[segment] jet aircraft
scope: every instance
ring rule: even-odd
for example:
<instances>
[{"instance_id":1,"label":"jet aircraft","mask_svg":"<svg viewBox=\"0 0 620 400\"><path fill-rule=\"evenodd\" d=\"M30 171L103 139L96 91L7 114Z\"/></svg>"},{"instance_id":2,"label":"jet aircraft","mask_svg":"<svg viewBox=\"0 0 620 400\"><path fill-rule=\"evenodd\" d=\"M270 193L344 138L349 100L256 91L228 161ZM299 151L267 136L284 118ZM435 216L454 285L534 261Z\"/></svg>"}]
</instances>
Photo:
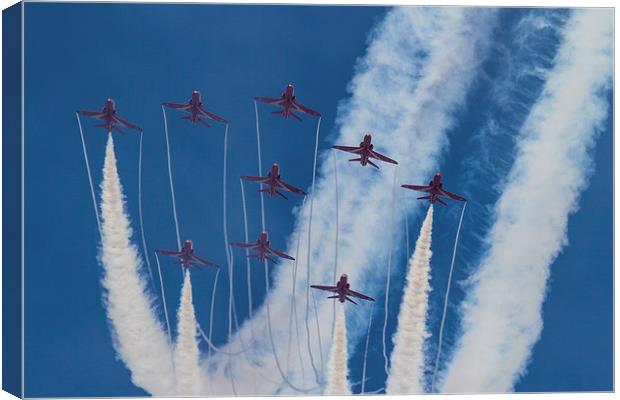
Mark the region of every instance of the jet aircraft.
<instances>
[{"instance_id":1,"label":"jet aircraft","mask_svg":"<svg viewBox=\"0 0 620 400\"><path fill-rule=\"evenodd\" d=\"M293 186L288 184L281 180L279 164L273 163L270 171L267 176L241 176L242 179L252 181L269 186L269 188L263 189L259 189L258 192L262 192L269 193L270 196L279 195L285 199L289 199L281 193L278 189L283 189L301 195L306 195L305 192Z\"/></svg>"},{"instance_id":2,"label":"jet aircraft","mask_svg":"<svg viewBox=\"0 0 620 400\"><path fill-rule=\"evenodd\" d=\"M344 151L355 154L359 155L359 158L353 158L348 161L359 161L362 166L369 164L378 169L379 167L369 159L372 158L377 159L386 162L394 164L398 164L398 162L374 150L374 145L371 141L371 134L365 134L362 142L357 147L353 146L346 146L336 145L332 146L332 148Z\"/></svg>"},{"instance_id":3,"label":"jet aircraft","mask_svg":"<svg viewBox=\"0 0 620 400\"><path fill-rule=\"evenodd\" d=\"M104 122L95 126L105 128L107 132L115 131L120 133L124 133L117 125L121 125L133 130L142 131L141 128L119 117L116 111L114 100L109 98L105 100L104 108L100 111L76 110L79 114L98 119Z\"/></svg>"},{"instance_id":4,"label":"jet aircraft","mask_svg":"<svg viewBox=\"0 0 620 400\"><path fill-rule=\"evenodd\" d=\"M370 297L350 289L350 285L347 281L349 277L345 274L342 274L339 280L335 286L317 285L311 285L312 288L318 289L334 293L336 294L327 298L332 299L338 299L339 302L343 303L348 300L354 304L358 304L348 296L351 296L365 300L374 301L374 299Z\"/></svg>"},{"instance_id":5,"label":"jet aircraft","mask_svg":"<svg viewBox=\"0 0 620 400\"><path fill-rule=\"evenodd\" d=\"M163 105L167 107L181 110L190 114L180 118L182 119L191 121L193 124L200 123L208 127L211 126L205 121L204 117L218 122L227 123L229 122L227 120L219 116L204 109L201 99L200 91L194 90L191 97L186 103L178 103L164 102Z\"/></svg>"},{"instance_id":6,"label":"jet aircraft","mask_svg":"<svg viewBox=\"0 0 620 400\"><path fill-rule=\"evenodd\" d=\"M199 257L195 255L193 246L193 242L190 240L186 240L179 251L158 249L154 251L158 253L178 257L180 261L176 261L175 264L180 264L186 269L191 267L195 267L201 269L199 264L215 268L219 268L218 265L205 259Z\"/></svg>"},{"instance_id":7,"label":"jet aircraft","mask_svg":"<svg viewBox=\"0 0 620 400\"><path fill-rule=\"evenodd\" d=\"M429 182L429 186L411 185L400 185L405 188L422 192L427 193L428 195L416 198L419 199L428 199L432 203L438 202L444 205L448 205L439 197L441 196L445 196L450 198L454 200L465 202L467 200L460 196L450 192L444 189L441 180L441 175L438 171L434 176L433 180Z\"/></svg>"},{"instance_id":8,"label":"jet aircraft","mask_svg":"<svg viewBox=\"0 0 620 400\"><path fill-rule=\"evenodd\" d=\"M290 260L294 260L294 258L278 250L274 249L270 247L270 243L267 231L262 231L255 243L249 243L235 242L231 243L231 246L250 249L258 251L255 253L249 254L248 257L258 258L261 261L269 260L273 263L277 262L269 255L274 255L282 258Z\"/></svg>"},{"instance_id":9,"label":"jet aircraft","mask_svg":"<svg viewBox=\"0 0 620 400\"><path fill-rule=\"evenodd\" d=\"M308 114L314 116L320 116L320 113L305 106L297 102L294 92L294 87L292 84L288 84L285 90L280 98L255 97L255 100L265 103L275 105L282 108L282 110L272 112L272 114L279 114L283 115L284 119L288 119L290 116L302 122L302 119L292 111L296 111Z\"/></svg>"}]
</instances>

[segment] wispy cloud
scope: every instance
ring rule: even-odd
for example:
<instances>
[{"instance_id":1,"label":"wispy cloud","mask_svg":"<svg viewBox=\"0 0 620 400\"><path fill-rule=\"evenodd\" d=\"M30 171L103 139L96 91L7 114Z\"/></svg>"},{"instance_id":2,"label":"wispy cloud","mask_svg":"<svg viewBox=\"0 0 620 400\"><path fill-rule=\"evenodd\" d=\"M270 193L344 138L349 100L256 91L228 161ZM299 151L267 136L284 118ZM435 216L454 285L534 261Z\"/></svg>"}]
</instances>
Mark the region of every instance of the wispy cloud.
<instances>
[{"instance_id":1,"label":"wispy cloud","mask_svg":"<svg viewBox=\"0 0 620 400\"><path fill-rule=\"evenodd\" d=\"M607 92L610 88L612 67L613 11L593 10L576 10L564 27L564 39L539 99L532 109L519 135L517 155L503 192L495 208L495 221L487 237L489 249L480 266L467 301L463 307L463 333L443 380L443 392L509 392L518 378L524 373L532 347L539 337L542 327L541 310L551 265L567 241L567 223L569 215L577 210L580 193L586 188L592 165L590 152L608 115Z\"/></svg>"}]
</instances>

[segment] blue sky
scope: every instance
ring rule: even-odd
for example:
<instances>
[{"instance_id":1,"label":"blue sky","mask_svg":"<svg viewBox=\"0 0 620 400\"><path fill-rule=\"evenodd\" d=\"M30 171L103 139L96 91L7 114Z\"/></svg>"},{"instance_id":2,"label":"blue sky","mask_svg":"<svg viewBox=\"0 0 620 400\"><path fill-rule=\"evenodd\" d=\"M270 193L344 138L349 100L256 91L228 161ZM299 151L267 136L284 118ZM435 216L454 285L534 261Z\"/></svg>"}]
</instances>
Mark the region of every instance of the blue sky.
<instances>
[{"instance_id":1,"label":"blue sky","mask_svg":"<svg viewBox=\"0 0 620 400\"><path fill-rule=\"evenodd\" d=\"M116 358L102 300L101 267L97 262L98 237L74 112L76 108L101 109L105 97L115 98L120 115L144 128L143 199L146 236L150 248L175 248L175 238L168 183L161 101L185 101L195 88L201 91L207 108L231 121L229 135L228 226L231 241L244 238L238 175L256 173L253 96L278 96L289 81L295 84L299 101L323 113L320 149L328 149L335 135L337 108L355 71L356 60L364 55L370 31L383 17L386 9L373 7L310 7L27 3L26 8L26 136L25 383L27 396L103 396L147 394L132 384L126 366ZM525 375L514 388L519 391L612 390L612 128L608 119L593 151L595 166L587 189L582 194L579 210L569 219L569 244L552 265L546 301L543 307L544 328ZM514 137L545 82L521 77L519 70L533 65L548 67L560 40L554 32L543 29L522 48L512 34L529 10L501 10L491 49L467 95L467 101L448 134L451 145L438 162L447 187L472 199L466 213L455 283L466 279L483 253L482 237L490 225L491 209L500 193L496 188L514 156ZM223 126L197 127L178 120L175 112L168 113L178 214L182 239L192 238L199 255L225 265L222 225L222 164ZM315 124L309 117L302 123L277 119L260 106L264 167L277 160L287 181L303 189L310 186ZM459 210L456 204L435 211L430 331L436 333ZM138 137L132 133L115 138L120 173L134 230L138 232L137 183ZM294 225L293 207L302 201L292 195L289 202L269 201L265 204L270 236L276 248L284 248ZM382 313L377 311L372 333L367 390L381 389L385 379L379 342ZM213 271L193 274L194 300L200 325L207 327ZM100 183L106 134L86 121L85 132L95 183ZM168 303L177 306L182 275L162 258ZM457 305L464 296L463 286L456 283L451 302L447 337L452 344L458 332ZM260 207L252 186L246 185L251 239L260 229ZM237 256L238 312L243 319L247 314L243 260ZM503 82L511 86L525 108L517 109L491 95ZM359 392L361 341L351 356L350 366L354 392ZM220 285L215 310L223 322L227 319L227 288ZM253 274L255 305L264 297L262 267ZM502 134L492 136L486 128L489 115L501 115ZM216 343L226 342L227 322L214 325ZM422 213L409 220L412 245L421 224ZM494 173L487 173L474 161L486 155ZM565 10L547 10L561 25L568 14ZM408 255L401 246L394 258L403 265ZM401 293L403 281L397 278L393 293ZM541 207L553 207L553 199L541 199ZM390 306L397 308L400 295L390 297Z\"/></svg>"}]
</instances>

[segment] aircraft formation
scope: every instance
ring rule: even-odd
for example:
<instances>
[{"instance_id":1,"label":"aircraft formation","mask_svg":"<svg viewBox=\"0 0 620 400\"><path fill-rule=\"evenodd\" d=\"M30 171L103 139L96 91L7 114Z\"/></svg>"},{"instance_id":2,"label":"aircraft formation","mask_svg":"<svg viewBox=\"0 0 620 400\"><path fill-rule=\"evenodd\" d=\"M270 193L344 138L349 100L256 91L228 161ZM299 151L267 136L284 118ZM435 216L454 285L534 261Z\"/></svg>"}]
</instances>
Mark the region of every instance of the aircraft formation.
<instances>
[{"instance_id":1,"label":"aircraft formation","mask_svg":"<svg viewBox=\"0 0 620 400\"><path fill-rule=\"evenodd\" d=\"M279 98L255 97L256 101L276 106L282 109L271 112L273 114L282 115L285 120L291 117L299 121L303 121L297 112L320 118L320 113L298 102L293 84L288 84ZM180 119L210 127L208 120L228 124L227 120L205 109L199 91L195 90L186 103L163 102L162 106L188 113ZM142 132L140 127L118 116L114 100L107 99L101 111L77 110L78 114L103 121L95 126L104 129L111 134L112 132L125 133L120 127ZM376 160L397 165L397 161L375 150L371 134L367 132L358 146L334 145L334 149L354 154L356 157L347 161L358 162L362 166L370 165L379 170L379 166L372 160ZM276 195L288 200L281 190L304 196L308 193L285 182L282 178L279 163L273 163L270 170L266 176L241 176L241 179L258 183L268 187L257 191L267 193L272 197ZM231 246L253 250L247 257L255 258L262 262L276 263L275 257L288 260L295 260L291 256L271 247L267 231L263 230L255 243L232 242ZM416 198L420 200L428 200L432 204L437 202L443 205L448 205L441 198L446 197L457 201L466 202L465 198L444 189L441 179L441 175L438 171L428 185L401 185L404 188L421 192L426 195ZM157 253L178 258L174 263L186 269L194 267L201 270L201 266L220 268L217 264L195 255L192 240L186 240L178 251L174 250L156 249ZM375 299L352 290L346 274L342 274L335 286L323 285L309 285L313 288L333 293L328 299L336 299L342 303L346 301L357 304L351 297L371 301Z\"/></svg>"}]
</instances>

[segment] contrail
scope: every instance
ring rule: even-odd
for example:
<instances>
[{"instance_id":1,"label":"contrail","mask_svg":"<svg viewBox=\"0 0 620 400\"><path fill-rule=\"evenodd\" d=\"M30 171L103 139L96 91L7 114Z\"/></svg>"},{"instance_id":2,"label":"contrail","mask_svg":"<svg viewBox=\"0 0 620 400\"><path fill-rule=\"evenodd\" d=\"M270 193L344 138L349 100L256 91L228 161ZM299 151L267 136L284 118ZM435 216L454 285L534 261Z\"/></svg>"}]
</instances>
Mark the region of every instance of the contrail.
<instances>
[{"instance_id":1,"label":"contrail","mask_svg":"<svg viewBox=\"0 0 620 400\"><path fill-rule=\"evenodd\" d=\"M319 117L316 130L312 180L312 184L310 194L310 199L308 223L307 246L306 269L306 282L310 282L310 260L312 249L312 223L313 211L315 192L314 193L315 185L319 137L321 117ZM309 326L310 296L310 289L309 285L306 285L306 296L305 319L305 323L308 354L309 354L311 366L314 372L317 384L321 384L322 380L320 375L316 367L313 354ZM319 331L317 335L318 342L321 365L323 368L323 357L320 333ZM315 315L318 325L318 312L315 305Z\"/></svg>"},{"instance_id":2,"label":"contrail","mask_svg":"<svg viewBox=\"0 0 620 400\"><path fill-rule=\"evenodd\" d=\"M89 159L87 150L80 118L78 112L76 112L76 117L78 124L81 140L86 169L90 187L93 204L98 230L101 237L102 233L101 222L97 205L93 182L91 173Z\"/></svg>"},{"instance_id":3,"label":"contrail","mask_svg":"<svg viewBox=\"0 0 620 400\"><path fill-rule=\"evenodd\" d=\"M334 179L335 201L335 232L334 255L334 264L332 281L336 282L338 278L337 276L338 270L338 258L339 236L340 227L339 226L339 206L338 183L338 178L337 155L335 149L332 153L334 166ZM336 318L336 303L334 300L333 305L332 315L333 313L332 322L332 327L331 329L332 337L334 337L334 333Z\"/></svg>"},{"instance_id":4,"label":"contrail","mask_svg":"<svg viewBox=\"0 0 620 400\"><path fill-rule=\"evenodd\" d=\"M438 344L431 382L431 393L435 392L436 379L442 350L443 341L443 337L447 312L449 298L456 255L464 213L467 203L465 202L462 208L454 244L452 257L448 276L448 280L444 300L442 314L438 337Z\"/></svg>"},{"instance_id":5,"label":"contrail","mask_svg":"<svg viewBox=\"0 0 620 400\"><path fill-rule=\"evenodd\" d=\"M232 328L233 320L232 316L234 295L233 284L233 266L231 250L229 246L227 222L227 169L228 137L229 125L227 122L225 126L223 153L223 175L222 179L223 213L223 231L229 281L229 296L228 319L228 340L230 341L232 334ZM232 364L232 359L229 354L229 365L231 380L232 391L235 396L237 395L236 390Z\"/></svg>"},{"instance_id":6,"label":"contrail","mask_svg":"<svg viewBox=\"0 0 620 400\"><path fill-rule=\"evenodd\" d=\"M336 320L332 345L328 365L327 386L324 394L329 395L351 395L350 385L348 378L348 361L347 336L345 314L345 305L340 303L336 316Z\"/></svg>"},{"instance_id":7,"label":"contrail","mask_svg":"<svg viewBox=\"0 0 620 400\"><path fill-rule=\"evenodd\" d=\"M371 331L374 306L375 303L373 301L371 308L369 316L366 337L364 352L363 360L362 373L361 386L361 390L360 394L365 394L366 374L367 367L368 351L370 339L370 335Z\"/></svg>"},{"instance_id":8,"label":"contrail","mask_svg":"<svg viewBox=\"0 0 620 400\"><path fill-rule=\"evenodd\" d=\"M174 354L177 386L177 395L190 396L200 395L202 390L199 365L199 351L197 337L197 328L192 297L192 288L189 270L186 270L181 295L180 305L178 311L178 334Z\"/></svg>"},{"instance_id":9,"label":"contrail","mask_svg":"<svg viewBox=\"0 0 620 400\"><path fill-rule=\"evenodd\" d=\"M107 313L112 329L114 346L120 358L130 370L133 383L156 396L167 396L175 393L175 379L171 349L166 336L154 310L153 299L147 292L146 283L142 276L143 266L135 246L131 242L132 230L125 210L124 197L116 166L116 160L112 135L108 134L103 173L101 210L102 224L102 237L101 260L104 270L104 276L102 282Z\"/></svg>"},{"instance_id":10,"label":"contrail","mask_svg":"<svg viewBox=\"0 0 620 400\"><path fill-rule=\"evenodd\" d=\"M428 296L431 289L430 284L430 263L432 254L431 247L433 215L433 207L431 203L425 218L413 253L410 259L403 297L400 307L397 330L393 337L394 347L391 358L391 366L387 380L386 395L397 395L416 394L424 392L424 381L425 341L430 335L427 328Z\"/></svg>"},{"instance_id":11,"label":"contrail","mask_svg":"<svg viewBox=\"0 0 620 400\"><path fill-rule=\"evenodd\" d=\"M143 219L142 200L142 165L143 143L143 131L140 131L139 148L138 171L138 198L139 220L141 235L143 250L144 258L146 262L149 275L151 283L154 285L154 282L148 249L145 236Z\"/></svg>"},{"instance_id":12,"label":"contrail","mask_svg":"<svg viewBox=\"0 0 620 400\"><path fill-rule=\"evenodd\" d=\"M181 247L181 243L177 213L176 208L176 204L174 188L172 171L170 151L168 129L167 124L167 120L166 115L165 108L162 104L162 111L163 115L165 132L168 169L169 182L171 193L174 220L176 232L176 236L178 249L182 248Z\"/></svg>"},{"instance_id":13,"label":"contrail","mask_svg":"<svg viewBox=\"0 0 620 400\"><path fill-rule=\"evenodd\" d=\"M355 75L348 88L351 97L340 104L334 141L339 144L358 143L363 132L371 132L378 148L399 162L399 175L408 182L424 181L433 171L439 157L448 144L447 132L453 127L456 115L465 103L470 86L478 74L490 41L489 34L495 23L495 11L488 9L398 7L389 11L371 35L366 55L358 62ZM390 237L395 234L394 243L401 243L404 212L412 214L418 209L412 194L403 193L407 198L397 204L393 227L389 224L391 212L390 207L393 177L391 168L371 169L348 163L338 167L339 195L339 254L348 254L346 259L339 257L338 271L347 271L353 287L371 295L382 294L385 270L377 267L377 260L387 260ZM294 284L288 265L282 262L272 270L272 289L268 295L274 342L287 345L291 287L295 284L297 293L303 293L308 285L329 282L332 278L335 252L334 167L327 153L318 151L315 188L312 192L313 208L309 277L306 273L299 273ZM252 322L256 331L255 365L235 365L238 376L250 375L253 368L259 368L261 373L278 379L281 385L259 382L260 394L291 394L295 392L281 378L271 350L270 338L263 326L267 325L267 306L264 301L262 306L254 310ZM287 244L287 254L294 254L298 232L306 239L310 201L296 211L296 222ZM368 314L352 309L347 321L350 341L355 342L364 336ZM226 378L224 370L213 366L226 364L224 356L217 354L209 361L205 371L223 386ZM301 379L302 366L292 357L286 373L287 378L294 386L306 388ZM322 327L330 327L332 315L332 303L323 300L318 302L317 316ZM227 345L231 349L238 348L238 335L248 336L249 324L245 323ZM314 333L308 338L304 329L300 329L302 343L310 339L312 351L316 355L319 339ZM299 271L307 271L308 258L302 256L299 260ZM329 342L331 329L322 329L321 343ZM302 239L299 254L307 255L308 242ZM311 370L310 362L304 351L304 369ZM237 382L239 391L243 384L250 388L251 382ZM311 393L323 392L323 387Z\"/></svg>"},{"instance_id":14,"label":"contrail","mask_svg":"<svg viewBox=\"0 0 620 400\"><path fill-rule=\"evenodd\" d=\"M261 149L260 128L259 119L258 108L256 100L254 102L255 113L256 129L257 144L258 168L258 176L262 176L263 172L262 167L262 153ZM265 217L264 202L264 198L262 190L263 188L263 184L259 182L259 187L261 211L261 225L263 232L265 229Z\"/></svg>"},{"instance_id":15,"label":"contrail","mask_svg":"<svg viewBox=\"0 0 620 400\"><path fill-rule=\"evenodd\" d=\"M485 238L490 247L481 262L463 309L463 333L443 379L443 392L504 392L512 390L516 381L524 374L533 346L539 338L542 327L541 310L551 266L567 241L567 224L569 215L577 210L580 193L586 188L593 163L591 153L599 134L606 126L609 110L607 97L611 88L613 42L613 11L601 9L575 9L564 27L564 37L543 90L521 130L517 145L517 155L503 192L495 207L495 222ZM540 199L553 199L553 206L544 206Z\"/></svg>"},{"instance_id":16,"label":"contrail","mask_svg":"<svg viewBox=\"0 0 620 400\"><path fill-rule=\"evenodd\" d=\"M394 234L391 233L388 251L388 258L386 276L386 284L384 296L384 320L382 332L382 352L384 360L384 370L387 376L389 376L388 364L387 343L386 339L388 320L388 312L389 298L391 279L391 270L394 241ZM390 225L394 226L394 216L396 205L396 187L398 171L398 167L394 167L394 174L392 192L391 206Z\"/></svg>"},{"instance_id":17,"label":"contrail","mask_svg":"<svg viewBox=\"0 0 620 400\"><path fill-rule=\"evenodd\" d=\"M164 287L161 271L160 263L157 252L154 252L156 260L160 285L160 289L163 308L164 313L169 345L172 346L173 341L172 338L172 334L167 305Z\"/></svg>"},{"instance_id":18,"label":"contrail","mask_svg":"<svg viewBox=\"0 0 620 400\"><path fill-rule=\"evenodd\" d=\"M289 327L287 351L287 372L289 368L290 363L292 336L292 327L295 326L297 351L300 364L299 365L301 370L302 382L305 382L305 369L303 363L300 338L299 326L297 310L296 294L298 262L299 258L299 251L301 231L297 231L295 259L292 274L292 282L293 282L290 300L291 302L291 306L289 316ZM306 201L305 197L302 203L302 208Z\"/></svg>"}]
</instances>

